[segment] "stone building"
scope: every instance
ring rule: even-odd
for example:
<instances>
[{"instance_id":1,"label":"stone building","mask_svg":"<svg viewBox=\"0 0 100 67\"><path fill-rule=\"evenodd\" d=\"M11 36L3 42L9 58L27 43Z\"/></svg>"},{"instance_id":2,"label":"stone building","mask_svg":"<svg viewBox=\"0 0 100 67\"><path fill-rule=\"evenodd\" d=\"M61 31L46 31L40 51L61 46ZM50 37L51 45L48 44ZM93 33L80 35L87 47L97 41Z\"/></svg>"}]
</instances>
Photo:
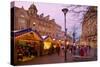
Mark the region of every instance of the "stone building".
<instances>
[{"instance_id":1,"label":"stone building","mask_svg":"<svg viewBox=\"0 0 100 67\"><path fill-rule=\"evenodd\" d=\"M89 9L86 14L85 14L83 23L82 24L82 33L80 41L82 41L79 43L83 44L81 43L91 45L92 47L96 47L97 45L97 7L96 6L92 6L90 7L89 8Z\"/></svg>"},{"instance_id":2,"label":"stone building","mask_svg":"<svg viewBox=\"0 0 100 67\"><path fill-rule=\"evenodd\" d=\"M29 10L25 10L22 6L22 8L15 7L11 8L14 9L14 31L19 30L27 29L28 28L33 28L31 29L36 30L42 35L49 35L53 37L56 37L61 31L61 26L57 24L56 25L55 19L51 19L49 17L51 16L48 15L44 17L44 14L43 13L39 15L37 14L38 10L34 4L35 3L31 4L29 8L27 9Z\"/></svg>"}]
</instances>

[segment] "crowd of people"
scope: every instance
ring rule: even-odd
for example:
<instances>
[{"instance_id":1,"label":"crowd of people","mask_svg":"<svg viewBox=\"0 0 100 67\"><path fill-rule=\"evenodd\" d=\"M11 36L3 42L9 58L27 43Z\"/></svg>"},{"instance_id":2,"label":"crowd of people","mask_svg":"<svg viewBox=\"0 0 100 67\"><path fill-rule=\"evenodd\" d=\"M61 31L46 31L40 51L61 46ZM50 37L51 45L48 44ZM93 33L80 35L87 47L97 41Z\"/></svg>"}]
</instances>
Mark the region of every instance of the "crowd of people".
<instances>
[{"instance_id":1,"label":"crowd of people","mask_svg":"<svg viewBox=\"0 0 100 67\"><path fill-rule=\"evenodd\" d=\"M92 46L86 45L66 45L66 48L65 45L60 44L62 45L58 44L57 44L55 48L53 44L51 46L47 51L48 51L47 55L57 54L58 56L63 54L64 56L65 51L67 53L68 52L74 56L74 55L83 56L89 56L89 54L92 48L90 47ZM23 59L24 56L28 57L33 56L40 56L45 55L44 51L43 46L40 46L36 44L32 44L34 45L32 46L26 45L28 46L18 45L17 48L17 59Z\"/></svg>"},{"instance_id":2,"label":"crowd of people","mask_svg":"<svg viewBox=\"0 0 100 67\"><path fill-rule=\"evenodd\" d=\"M74 55L85 56L89 56L89 54L91 50L91 46L87 45L67 45L66 49L68 49L66 50L72 53L72 55Z\"/></svg>"},{"instance_id":3,"label":"crowd of people","mask_svg":"<svg viewBox=\"0 0 100 67\"><path fill-rule=\"evenodd\" d=\"M89 56L92 49L93 48L89 45L66 45L66 47L65 49L65 45L60 45L58 44L55 49L57 54L60 55L65 53L66 51L66 53L69 52L73 55L84 56ZM53 50L52 52L54 52Z\"/></svg>"}]
</instances>

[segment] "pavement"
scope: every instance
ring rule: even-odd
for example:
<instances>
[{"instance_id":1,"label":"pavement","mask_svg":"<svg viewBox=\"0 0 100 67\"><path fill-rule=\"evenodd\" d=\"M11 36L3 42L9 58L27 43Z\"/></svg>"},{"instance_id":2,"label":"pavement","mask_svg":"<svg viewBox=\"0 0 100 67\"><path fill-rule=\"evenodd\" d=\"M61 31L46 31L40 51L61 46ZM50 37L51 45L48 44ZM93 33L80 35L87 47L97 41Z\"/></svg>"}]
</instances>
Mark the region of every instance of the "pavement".
<instances>
[{"instance_id":1,"label":"pavement","mask_svg":"<svg viewBox=\"0 0 100 67\"><path fill-rule=\"evenodd\" d=\"M36 57L33 59L29 61L22 62L18 62L17 65L30 65L43 64L47 64L60 63L74 62L90 61L96 61L97 60L97 56L92 56L93 54L94 52L93 51L89 54L92 54L91 56L87 56L81 57L83 56L72 55L71 53L67 53L67 59L65 62L64 58L64 54L62 53L59 54L61 55L55 54L57 53L50 55L46 55L38 57Z\"/></svg>"}]
</instances>

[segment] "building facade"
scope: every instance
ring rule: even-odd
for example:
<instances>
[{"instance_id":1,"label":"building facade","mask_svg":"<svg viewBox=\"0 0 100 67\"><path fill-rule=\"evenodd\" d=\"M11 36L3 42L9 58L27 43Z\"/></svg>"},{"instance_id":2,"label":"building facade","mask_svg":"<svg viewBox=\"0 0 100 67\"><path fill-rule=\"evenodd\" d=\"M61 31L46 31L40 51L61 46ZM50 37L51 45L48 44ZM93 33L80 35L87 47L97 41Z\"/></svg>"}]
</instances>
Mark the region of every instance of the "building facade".
<instances>
[{"instance_id":1,"label":"building facade","mask_svg":"<svg viewBox=\"0 0 100 67\"><path fill-rule=\"evenodd\" d=\"M61 32L61 25L60 27L57 23L56 25L55 19L51 19L50 21L49 17L51 16L48 15L44 17L44 14L43 13L39 15L37 13L38 11L35 5L34 4L30 5L31 6L27 9L29 10L26 10L22 7L23 8L13 7L14 9L14 30L21 30L29 28L33 28L31 29L36 30L42 35L49 35L55 37Z\"/></svg>"},{"instance_id":2,"label":"building facade","mask_svg":"<svg viewBox=\"0 0 100 67\"><path fill-rule=\"evenodd\" d=\"M92 47L96 47L97 45L97 7L96 6L92 6L90 7L89 8L89 9L85 15L84 18L84 20L82 24L82 31L81 40L80 38L81 43L91 45Z\"/></svg>"}]
</instances>

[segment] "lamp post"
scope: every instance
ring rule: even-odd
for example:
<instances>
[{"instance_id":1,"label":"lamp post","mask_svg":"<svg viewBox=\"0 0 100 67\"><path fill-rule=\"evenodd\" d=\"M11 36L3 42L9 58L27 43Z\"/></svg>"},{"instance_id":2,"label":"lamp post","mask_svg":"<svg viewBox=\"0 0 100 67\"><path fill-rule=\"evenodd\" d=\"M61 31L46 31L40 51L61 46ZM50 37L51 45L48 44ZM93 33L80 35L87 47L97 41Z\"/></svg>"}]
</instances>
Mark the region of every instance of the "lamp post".
<instances>
[{"instance_id":1,"label":"lamp post","mask_svg":"<svg viewBox=\"0 0 100 67\"><path fill-rule=\"evenodd\" d=\"M35 30L35 26L36 24L37 23L33 22L33 26L32 29Z\"/></svg>"},{"instance_id":2,"label":"lamp post","mask_svg":"<svg viewBox=\"0 0 100 67\"><path fill-rule=\"evenodd\" d=\"M66 63L66 43L67 37L66 39L67 34L66 33L67 33L66 22L66 14L68 11L68 9L67 8L63 8L62 11L64 14L64 20L65 30L65 58L64 59Z\"/></svg>"}]
</instances>

